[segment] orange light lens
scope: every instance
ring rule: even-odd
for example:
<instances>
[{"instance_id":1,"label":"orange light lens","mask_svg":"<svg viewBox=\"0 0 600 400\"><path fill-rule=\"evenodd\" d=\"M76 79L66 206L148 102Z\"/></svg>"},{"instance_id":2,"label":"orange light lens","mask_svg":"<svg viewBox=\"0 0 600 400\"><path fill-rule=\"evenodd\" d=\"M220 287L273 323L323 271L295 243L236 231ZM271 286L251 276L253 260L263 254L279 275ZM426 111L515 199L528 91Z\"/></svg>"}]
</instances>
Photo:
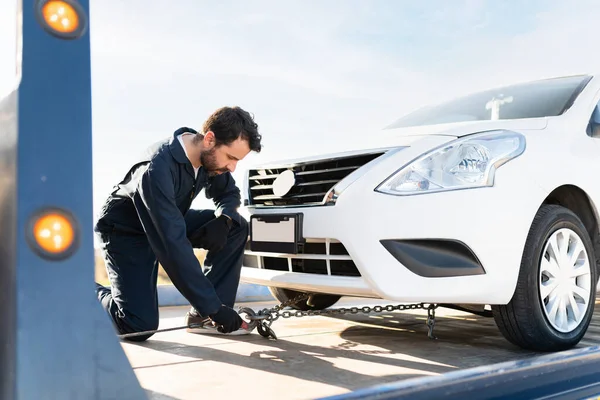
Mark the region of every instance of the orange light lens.
<instances>
[{"instance_id":1,"label":"orange light lens","mask_svg":"<svg viewBox=\"0 0 600 400\"><path fill-rule=\"evenodd\" d=\"M56 213L52 213L41 216L34 224L34 237L39 246L44 250L50 253L60 253L68 249L73 242L74 238L74 229L70 221L64 216Z\"/></svg>"},{"instance_id":2,"label":"orange light lens","mask_svg":"<svg viewBox=\"0 0 600 400\"><path fill-rule=\"evenodd\" d=\"M58 32L65 33L70 33L75 31L79 25L79 16L73 7L64 1L54 0L49 1L43 6L42 11L43 16L47 24L53 29Z\"/></svg>"}]
</instances>

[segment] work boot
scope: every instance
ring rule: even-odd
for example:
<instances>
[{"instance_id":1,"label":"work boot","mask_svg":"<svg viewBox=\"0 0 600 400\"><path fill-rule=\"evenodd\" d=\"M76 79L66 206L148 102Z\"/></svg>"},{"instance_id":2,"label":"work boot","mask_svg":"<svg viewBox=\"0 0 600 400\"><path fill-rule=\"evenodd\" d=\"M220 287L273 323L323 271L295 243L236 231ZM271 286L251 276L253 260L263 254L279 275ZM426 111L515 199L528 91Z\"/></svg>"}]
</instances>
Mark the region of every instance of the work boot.
<instances>
[{"instance_id":1,"label":"work boot","mask_svg":"<svg viewBox=\"0 0 600 400\"><path fill-rule=\"evenodd\" d=\"M185 319L185 323L188 327L188 331L190 331L192 325L194 328L202 328L208 324L213 324L209 317L203 317L197 313L197 311L192 307L186 314Z\"/></svg>"},{"instance_id":2,"label":"work boot","mask_svg":"<svg viewBox=\"0 0 600 400\"><path fill-rule=\"evenodd\" d=\"M249 334L252 332L242 328L237 330L229 333L222 333L217 330L217 326L211 319L207 317L202 317L193 307L186 313L185 324L189 327L185 330L190 333L205 333L221 335L232 336Z\"/></svg>"}]
</instances>

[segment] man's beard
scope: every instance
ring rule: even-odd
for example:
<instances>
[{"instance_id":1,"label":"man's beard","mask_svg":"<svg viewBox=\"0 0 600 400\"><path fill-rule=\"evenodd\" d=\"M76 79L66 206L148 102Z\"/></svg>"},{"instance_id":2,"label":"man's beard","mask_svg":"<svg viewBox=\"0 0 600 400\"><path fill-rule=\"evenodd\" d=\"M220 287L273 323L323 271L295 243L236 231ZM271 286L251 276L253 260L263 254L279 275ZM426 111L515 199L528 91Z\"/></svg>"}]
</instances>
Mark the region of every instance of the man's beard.
<instances>
[{"instance_id":1,"label":"man's beard","mask_svg":"<svg viewBox=\"0 0 600 400\"><path fill-rule=\"evenodd\" d=\"M200 155L200 161L203 167L207 172L209 176L213 176L221 173L228 172L227 168L218 168L215 153L215 148L210 150L202 151Z\"/></svg>"}]
</instances>

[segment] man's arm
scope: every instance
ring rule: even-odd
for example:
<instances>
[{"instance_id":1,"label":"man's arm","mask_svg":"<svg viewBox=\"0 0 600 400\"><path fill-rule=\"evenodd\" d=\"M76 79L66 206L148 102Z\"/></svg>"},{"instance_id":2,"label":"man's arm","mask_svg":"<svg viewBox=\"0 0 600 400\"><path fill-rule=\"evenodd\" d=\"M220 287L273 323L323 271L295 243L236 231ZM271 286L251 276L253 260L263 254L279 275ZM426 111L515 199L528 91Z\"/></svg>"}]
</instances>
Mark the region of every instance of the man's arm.
<instances>
[{"instance_id":1,"label":"man's arm","mask_svg":"<svg viewBox=\"0 0 600 400\"><path fill-rule=\"evenodd\" d=\"M231 173L227 172L216 176L209 180L209 185L205 191L206 197L209 199L213 199L216 209L215 213L217 217L220 215L224 215L240 225L240 219L241 217L238 212L238 209L241 205L241 197L240 192Z\"/></svg>"},{"instance_id":2,"label":"man's arm","mask_svg":"<svg viewBox=\"0 0 600 400\"><path fill-rule=\"evenodd\" d=\"M221 306L221 302L213 286L203 273L199 262L187 237L184 217L176 206L173 181L168 163L158 157L151 162L148 168L143 174L138 185L138 192L134 196L133 201L143 227L148 237L150 244L158 259L175 286L199 313L204 316L209 316L217 312Z\"/></svg>"}]
</instances>

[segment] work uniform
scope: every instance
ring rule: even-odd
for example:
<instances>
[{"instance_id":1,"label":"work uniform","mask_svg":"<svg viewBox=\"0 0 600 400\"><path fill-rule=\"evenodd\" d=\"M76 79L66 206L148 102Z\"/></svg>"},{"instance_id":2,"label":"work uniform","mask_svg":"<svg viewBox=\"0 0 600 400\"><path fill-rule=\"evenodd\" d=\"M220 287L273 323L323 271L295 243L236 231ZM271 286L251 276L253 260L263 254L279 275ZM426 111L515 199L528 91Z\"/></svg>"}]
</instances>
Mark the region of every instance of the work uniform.
<instances>
[{"instance_id":1,"label":"work uniform","mask_svg":"<svg viewBox=\"0 0 600 400\"><path fill-rule=\"evenodd\" d=\"M172 137L150 147L142 158L135 163L107 199L94 228L100 240L108 275L112 285L111 290L97 284L98 298L113 320L120 334L157 329L159 323L157 290L158 262L162 265L174 285L201 315L208 316L218 311L222 304L233 308L238 287L244 249L248 235L248 222L236 211L241 204L240 192L230 172L210 177L202 167L195 171L178 136L187 132L198 133L192 129L183 127L175 131ZM192 238L201 226L222 214L227 215L230 228L226 244L220 251L208 251L204 264L205 273L192 249L201 247ZM190 210L191 203L204 188L207 199L213 199L217 210Z\"/></svg>"}]
</instances>

